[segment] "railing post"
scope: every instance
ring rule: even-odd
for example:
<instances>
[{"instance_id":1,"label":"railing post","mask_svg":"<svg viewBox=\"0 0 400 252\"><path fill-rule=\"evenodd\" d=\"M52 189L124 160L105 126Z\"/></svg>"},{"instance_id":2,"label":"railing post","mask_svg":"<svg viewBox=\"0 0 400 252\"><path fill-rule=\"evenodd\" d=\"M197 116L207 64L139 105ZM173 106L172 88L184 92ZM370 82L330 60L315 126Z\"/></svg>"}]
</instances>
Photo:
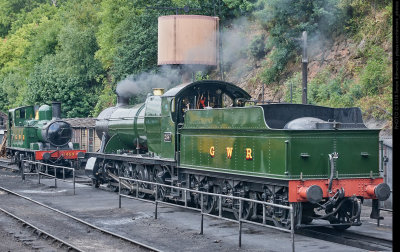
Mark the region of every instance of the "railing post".
<instances>
[{"instance_id":1,"label":"railing post","mask_svg":"<svg viewBox=\"0 0 400 252\"><path fill-rule=\"evenodd\" d=\"M187 208L187 192L188 191L184 190L185 194L184 194L185 208Z\"/></svg>"},{"instance_id":2,"label":"railing post","mask_svg":"<svg viewBox=\"0 0 400 252\"><path fill-rule=\"evenodd\" d=\"M40 176L39 167L39 163L36 163L36 171L38 178L38 184L40 184Z\"/></svg>"},{"instance_id":3,"label":"railing post","mask_svg":"<svg viewBox=\"0 0 400 252\"><path fill-rule=\"evenodd\" d=\"M63 168L63 180L65 180L65 168Z\"/></svg>"},{"instance_id":4,"label":"railing post","mask_svg":"<svg viewBox=\"0 0 400 252\"><path fill-rule=\"evenodd\" d=\"M292 248L292 252L295 252L294 235L294 227L295 229L294 220L294 215L293 206L291 203L290 208L291 206L290 210L291 226L291 238Z\"/></svg>"},{"instance_id":5,"label":"railing post","mask_svg":"<svg viewBox=\"0 0 400 252\"><path fill-rule=\"evenodd\" d=\"M38 184L40 184L41 170L39 167L37 171L38 175Z\"/></svg>"},{"instance_id":6,"label":"railing post","mask_svg":"<svg viewBox=\"0 0 400 252\"><path fill-rule=\"evenodd\" d=\"M118 180L119 184L119 191L118 193L119 197L119 208L121 208L121 179L120 176Z\"/></svg>"},{"instance_id":7,"label":"railing post","mask_svg":"<svg viewBox=\"0 0 400 252\"><path fill-rule=\"evenodd\" d=\"M223 196L219 195L219 207L218 205L219 211L219 217L222 217L222 197Z\"/></svg>"},{"instance_id":8,"label":"railing post","mask_svg":"<svg viewBox=\"0 0 400 252\"><path fill-rule=\"evenodd\" d=\"M55 185L54 185L56 189L57 187L57 176L56 178L57 173L57 169L58 168L54 167L54 175Z\"/></svg>"},{"instance_id":9,"label":"railing post","mask_svg":"<svg viewBox=\"0 0 400 252\"><path fill-rule=\"evenodd\" d=\"M242 227L242 223L241 219L242 211L242 200L239 200L239 219L238 217L239 221L239 247L241 247L241 243Z\"/></svg>"},{"instance_id":10,"label":"railing post","mask_svg":"<svg viewBox=\"0 0 400 252\"><path fill-rule=\"evenodd\" d=\"M139 183L140 182L136 181L136 198L138 198L139 188Z\"/></svg>"},{"instance_id":11,"label":"railing post","mask_svg":"<svg viewBox=\"0 0 400 252\"><path fill-rule=\"evenodd\" d=\"M23 181L25 181L25 177L24 170L25 163L24 160L21 160L21 165L22 163L21 168L21 177Z\"/></svg>"},{"instance_id":12,"label":"railing post","mask_svg":"<svg viewBox=\"0 0 400 252\"><path fill-rule=\"evenodd\" d=\"M157 217L158 213L158 185L156 185L155 200L155 219L157 219L158 215Z\"/></svg>"},{"instance_id":13,"label":"railing post","mask_svg":"<svg viewBox=\"0 0 400 252\"><path fill-rule=\"evenodd\" d=\"M201 229L200 233L202 236L203 232L203 223L204 219L203 210L203 195L201 192Z\"/></svg>"},{"instance_id":14,"label":"railing post","mask_svg":"<svg viewBox=\"0 0 400 252\"><path fill-rule=\"evenodd\" d=\"M265 226L266 222L266 208L265 204L262 204L263 210L263 222L262 222Z\"/></svg>"},{"instance_id":15,"label":"railing post","mask_svg":"<svg viewBox=\"0 0 400 252\"><path fill-rule=\"evenodd\" d=\"M73 174L73 192L75 196L75 169L72 170Z\"/></svg>"}]
</instances>

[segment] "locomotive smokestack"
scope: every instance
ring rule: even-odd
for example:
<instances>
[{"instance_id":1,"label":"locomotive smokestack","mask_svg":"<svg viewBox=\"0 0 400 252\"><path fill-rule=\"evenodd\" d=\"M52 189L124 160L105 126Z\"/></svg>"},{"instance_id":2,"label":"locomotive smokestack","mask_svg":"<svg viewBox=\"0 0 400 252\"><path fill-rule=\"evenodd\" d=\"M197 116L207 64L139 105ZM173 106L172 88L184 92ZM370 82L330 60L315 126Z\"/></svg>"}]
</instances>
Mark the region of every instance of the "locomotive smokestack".
<instances>
[{"instance_id":1,"label":"locomotive smokestack","mask_svg":"<svg viewBox=\"0 0 400 252\"><path fill-rule=\"evenodd\" d=\"M117 94L117 105L115 106L119 107L121 106L128 105L129 103L129 99L131 98L127 97L121 96Z\"/></svg>"},{"instance_id":2,"label":"locomotive smokestack","mask_svg":"<svg viewBox=\"0 0 400 252\"><path fill-rule=\"evenodd\" d=\"M52 119L60 119L61 117L61 102L53 101L52 104Z\"/></svg>"}]
</instances>

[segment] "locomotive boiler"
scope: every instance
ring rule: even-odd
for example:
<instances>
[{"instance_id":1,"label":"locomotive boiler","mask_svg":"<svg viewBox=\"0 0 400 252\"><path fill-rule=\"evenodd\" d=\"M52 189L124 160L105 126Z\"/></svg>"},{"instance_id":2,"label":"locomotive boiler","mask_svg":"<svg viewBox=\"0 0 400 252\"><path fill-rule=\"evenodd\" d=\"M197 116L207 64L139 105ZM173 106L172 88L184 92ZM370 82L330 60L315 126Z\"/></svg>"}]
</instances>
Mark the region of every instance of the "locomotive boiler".
<instances>
[{"instance_id":1,"label":"locomotive boiler","mask_svg":"<svg viewBox=\"0 0 400 252\"><path fill-rule=\"evenodd\" d=\"M96 132L103 142L99 153L88 153L89 159L85 169L95 185L107 182L111 188L118 186L118 176L129 177L204 191L250 198L277 204L294 205L297 228L305 226L316 220L327 220L326 224L342 230L353 225L361 225L360 219L361 205L366 198L374 201L371 217L376 219L380 213L376 202L386 200L390 194L390 188L379 175L379 130L369 129L363 124L360 108L333 108L311 105L278 103L258 105L251 101L248 93L233 84L221 81L198 81L177 86L160 95L149 95L144 104L128 105L128 100L120 97L117 105L103 111L97 119ZM288 211L277 208L249 203L244 203L240 212L236 201L224 201L222 205L223 210L232 212L236 218L242 212L242 219L259 219L264 212L269 220L280 227L290 227L290 217ZM165 189L157 194L166 199L200 205L199 197L195 194L185 195L180 192ZM203 204L204 211L209 213L218 210L217 198L209 196ZM154 196L155 188L142 184L140 188L140 197Z\"/></svg>"}]
</instances>

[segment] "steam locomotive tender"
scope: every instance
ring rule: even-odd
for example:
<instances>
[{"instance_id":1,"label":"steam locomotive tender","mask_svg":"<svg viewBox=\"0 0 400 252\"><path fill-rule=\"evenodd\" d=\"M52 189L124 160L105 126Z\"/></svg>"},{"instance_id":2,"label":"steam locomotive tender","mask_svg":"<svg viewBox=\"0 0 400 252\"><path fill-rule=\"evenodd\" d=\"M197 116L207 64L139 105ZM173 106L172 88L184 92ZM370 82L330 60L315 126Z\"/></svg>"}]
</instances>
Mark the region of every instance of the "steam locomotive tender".
<instances>
[{"instance_id":1,"label":"steam locomotive tender","mask_svg":"<svg viewBox=\"0 0 400 252\"><path fill-rule=\"evenodd\" d=\"M52 106L42 105L36 111L34 106L25 106L9 110L9 116L8 129L7 156L11 157L21 168L22 160L41 161L39 162L72 167L78 167L79 162L77 158L83 158L86 151L79 149L79 143L71 143L72 135L72 130L71 125L61 119L61 102L53 102ZM34 168L30 165L26 164L27 167Z\"/></svg>"},{"instance_id":2,"label":"steam locomotive tender","mask_svg":"<svg viewBox=\"0 0 400 252\"><path fill-rule=\"evenodd\" d=\"M315 220L327 220L326 224L341 229L360 224L361 205L364 199L373 199L371 218L379 218L378 201L387 200L390 194L390 188L379 175L378 130L367 129L363 123L360 108L334 108L297 104L268 104L247 106L250 95L240 88L230 83L219 81L199 81L180 85L161 95L149 95L144 104L128 105L128 99L120 96L116 106L105 109L97 118L96 131L102 142L100 152L86 154L89 159L85 169L97 187L102 183L118 187L118 176L129 177L204 191L250 198L285 205L294 204L296 225L301 228ZM290 227L289 211L267 206L265 211L268 220L281 227ZM200 206L199 194L190 194L186 197L180 192L159 187L158 196L183 203L185 199ZM241 218L259 219L263 212L262 206L244 202ZM218 209L217 198L205 196L204 211L209 213ZM222 205L223 211L230 211L238 218L238 202L226 200ZM141 184L139 197L154 197L156 188ZM124 188L134 190L124 183Z\"/></svg>"}]
</instances>

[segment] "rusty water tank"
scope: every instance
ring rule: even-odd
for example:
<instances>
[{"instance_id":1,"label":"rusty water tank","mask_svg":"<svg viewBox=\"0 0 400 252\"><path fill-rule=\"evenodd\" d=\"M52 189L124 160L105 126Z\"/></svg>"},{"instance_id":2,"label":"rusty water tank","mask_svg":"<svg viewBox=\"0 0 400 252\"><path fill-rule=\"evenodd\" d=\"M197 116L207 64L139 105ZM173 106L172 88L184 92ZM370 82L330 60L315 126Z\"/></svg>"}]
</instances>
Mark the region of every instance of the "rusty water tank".
<instances>
[{"instance_id":1,"label":"rusty water tank","mask_svg":"<svg viewBox=\"0 0 400 252\"><path fill-rule=\"evenodd\" d=\"M199 15L172 15L168 16L160 16L158 19L158 65L173 64L189 64L208 65L215 66L218 62L218 43L219 18Z\"/></svg>"}]
</instances>

